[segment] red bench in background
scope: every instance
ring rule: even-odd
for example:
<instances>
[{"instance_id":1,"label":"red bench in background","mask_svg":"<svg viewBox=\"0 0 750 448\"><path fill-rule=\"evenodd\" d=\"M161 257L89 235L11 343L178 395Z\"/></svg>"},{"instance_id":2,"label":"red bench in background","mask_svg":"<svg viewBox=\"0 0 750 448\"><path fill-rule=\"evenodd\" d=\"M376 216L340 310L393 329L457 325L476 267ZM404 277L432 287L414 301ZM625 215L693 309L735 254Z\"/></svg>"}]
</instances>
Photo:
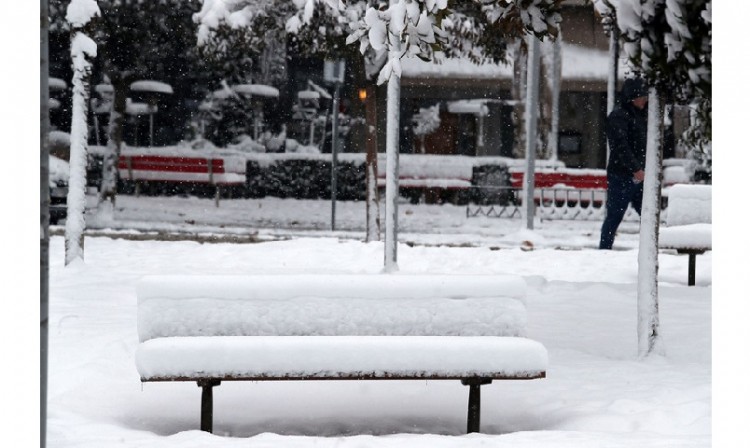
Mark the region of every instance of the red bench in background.
<instances>
[{"instance_id":1,"label":"red bench in background","mask_svg":"<svg viewBox=\"0 0 750 448\"><path fill-rule=\"evenodd\" d=\"M150 182L167 183L183 183L211 185L215 187L215 199L218 206L222 188L232 186L244 186L246 179L244 160L218 157L198 157L159 155L121 155L118 165L120 180L134 182L137 195L142 185Z\"/></svg>"}]
</instances>

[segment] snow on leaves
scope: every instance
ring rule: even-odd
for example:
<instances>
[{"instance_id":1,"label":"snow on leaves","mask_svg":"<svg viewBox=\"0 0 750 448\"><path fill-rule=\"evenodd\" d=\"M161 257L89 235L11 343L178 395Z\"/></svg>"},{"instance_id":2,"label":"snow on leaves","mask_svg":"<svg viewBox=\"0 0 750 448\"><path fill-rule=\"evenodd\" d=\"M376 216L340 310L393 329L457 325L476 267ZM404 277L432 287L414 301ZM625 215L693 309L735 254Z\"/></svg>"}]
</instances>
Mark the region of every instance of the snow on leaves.
<instances>
[{"instance_id":1,"label":"snow on leaves","mask_svg":"<svg viewBox=\"0 0 750 448\"><path fill-rule=\"evenodd\" d=\"M371 48L377 52L388 52L388 60L382 69L378 78L378 84L383 84L393 73L400 77L400 58L417 56L424 60L432 60L435 52L448 45L448 35L445 29L456 25L451 19L453 12L449 0L393 0L388 7L380 10L369 7L363 18L350 23L352 30L346 43L360 42L360 52L364 54L367 49ZM500 24L503 34L518 37L525 33L532 33L541 38L547 35L555 35L560 18L557 8L560 0L472 0L481 5L482 11L490 22Z\"/></svg>"},{"instance_id":2,"label":"snow on leaves","mask_svg":"<svg viewBox=\"0 0 750 448\"><path fill-rule=\"evenodd\" d=\"M694 1L690 0L620 0L616 6L618 24L623 36L625 50L632 64L649 80L650 84L666 88L680 90L683 97L691 96L697 93L710 93L711 75L711 0Z\"/></svg>"},{"instance_id":3,"label":"snow on leaves","mask_svg":"<svg viewBox=\"0 0 750 448\"><path fill-rule=\"evenodd\" d=\"M452 43L449 33L462 29L465 16L456 12L466 8L466 3L475 5L485 20L494 25L492 34L504 39L519 37L529 32L540 38L557 34L557 25L561 19L557 9L562 0L473 0L469 2L454 2L447 0L391 0L387 6L376 9L364 1L320 0L293 0L288 4L294 11L285 19L285 31L294 34L301 34L303 29L313 27L320 5L325 5L326 25L336 29L320 29L320 33L347 34L346 44L351 44L358 41L361 54L371 51L378 55L389 54L377 82L382 85L392 74L401 75L400 58L416 56L424 60L433 60L436 52L448 50ZM266 4L272 4L273 0L203 0L203 8L194 17L199 24L198 39L200 44L208 41L212 33L222 25L238 28L252 26L252 15Z\"/></svg>"},{"instance_id":4,"label":"snow on leaves","mask_svg":"<svg viewBox=\"0 0 750 448\"><path fill-rule=\"evenodd\" d=\"M93 18L102 15L96 1L97 0L72 0L68 6L66 16L66 20L71 24L73 28L81 28L88 24Z\"/></svg>"},{"instance_id":5,"label":"snow on leaves","mask_svg":"<svg viewBox=\"0 0 750 448\"><path fill-rule=\"evenodd\" d=\"M651 85L671 94L677 102L695 102L697 106L699 129L691 130L699 138L687 138L694 143L710 141L711 132L712 52L711 47L712 33L711 0L618 0L615 5L618 25L622 33L623 47L631 64ZM614 0L605 0L614 4Z\"/></svg>"}]
</instances>

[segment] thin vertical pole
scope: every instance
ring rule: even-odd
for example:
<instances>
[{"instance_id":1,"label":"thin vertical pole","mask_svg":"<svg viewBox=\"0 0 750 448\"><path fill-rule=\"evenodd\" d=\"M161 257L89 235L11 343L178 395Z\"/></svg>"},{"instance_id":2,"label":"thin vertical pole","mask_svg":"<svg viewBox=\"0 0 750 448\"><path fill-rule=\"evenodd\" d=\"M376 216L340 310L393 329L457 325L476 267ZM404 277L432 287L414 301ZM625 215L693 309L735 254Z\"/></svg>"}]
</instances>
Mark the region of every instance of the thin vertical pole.
<instances>
[{"instance_id":1,"label":"thin vertical pole","mask_svg":"<svg viewBox=\"0 0 750 448\"><path fill-rule=\"evenodd\" d=\"M340 83L336 82L332 109L332 134L331 143L332 147L331 168L331 230L336 231L336 209L337 171L338 137L338 115L339 107Z\"/></svg>"},{"instance_id":2,"label":"thin vertical pole","mask_svg":"<svg viewBox=\"0 0 750 448\"><path fill-rule=\"evenodd\" d=\"M149 137L150 147L153 147L153 111L150 111L149 116Z\"/></svg>"},{"instance_id":3,"label":"thin vertical pole","mask_svg":"<svg viewBox=\"0 0 750 448\"><path fill-rule=\"evenodd\" d=\"M41 228L40 255L40 444L41 448L46 447L47 389L48 361L48 330L49 266L49 138L49 93L48 34L49 23L48 6L48 0L40 0L40 154L40 224Z\"/></svg>"},{"instance_id":4,"label":"thin vertical pole","mask_svg":"<svg viewBox=\"0 0 750 448\"><path fill-rule=\"evenodd\" d=\"M558 160L559 124L560 107L559 106L560 101L561 79L561 48L562 36L560 31L553 44L552 77L552 95L551 118L551 126L549 139L550 155L550 160Z\"/></svg>"},{"instance_id":5,"label":"thin vertical pole","mask_svg":"<svg viewBox=\"0 0 750 448\"><path fill-rule=\"evenodd\" d=\"M528 56L527 79L526 102L526 167L524 179L525 204L526 224L527 229L533 230L533 223L535 210L534 203L534 181L535 171L537 123L539 91L539 70L540 61L539 40L533 35L529 35L528 39L529 45Z\"/></svg>"},{"instance_id":6,"label":"thin vertical pole","mask_svg":"<svg viewBox=\"0 0 750 448\"><path fill-rule=\"evenodd\" d=\"M213 387L220 385L222 381L209 379L207 380L201 380L197 381L198 386L202 388L201 401L201 431L205 431L211 433L213 432Z\"/></svg>"},{"instance_id":7,"label":"thin vertical pole","mask_svg":"<svg viewBox=\"0 0 750 448\"><path fill-rule=\"evenodd\" d=\"M468 417L467 418L467 433L478 433L480 430L481 402L481 385L478 383L473 383L469 385Z\"/></svg>"}]
</instances>

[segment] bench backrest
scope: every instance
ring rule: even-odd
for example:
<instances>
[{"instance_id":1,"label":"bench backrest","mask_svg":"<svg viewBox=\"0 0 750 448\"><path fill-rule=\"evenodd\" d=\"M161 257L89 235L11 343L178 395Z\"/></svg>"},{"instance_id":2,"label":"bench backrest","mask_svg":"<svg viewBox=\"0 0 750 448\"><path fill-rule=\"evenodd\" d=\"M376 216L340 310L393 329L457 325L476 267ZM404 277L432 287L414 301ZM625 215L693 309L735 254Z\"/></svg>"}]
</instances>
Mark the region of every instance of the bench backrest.
<instances>
[{"instance_id":1,"label":"bench backrest","mask_svg":"<svg viewBox=\"0 0 750 448\"><path fill-rule=\"evenodd\" d=\"M138 329L140 342L159 337L192 336L348 335L410 335L525 336L526 310L522 300L525 294L525 282L520 277L499 275L409 275L363 274L359 275L269 275L247 276L153 276L144 278L138 285Z\"/></svg>"},{"instance_id":2,"label":"bench backrest","mask_svg":"<svg viewBox=\"0 0 750 448\"><path fill-rule=\"evenodd\" d=\"M672 226L705 223L712 223L712 200L711 185L706 185L676 184L669 189L668 206L666 213L666 226Z\"/></svg>"}]
</instances>

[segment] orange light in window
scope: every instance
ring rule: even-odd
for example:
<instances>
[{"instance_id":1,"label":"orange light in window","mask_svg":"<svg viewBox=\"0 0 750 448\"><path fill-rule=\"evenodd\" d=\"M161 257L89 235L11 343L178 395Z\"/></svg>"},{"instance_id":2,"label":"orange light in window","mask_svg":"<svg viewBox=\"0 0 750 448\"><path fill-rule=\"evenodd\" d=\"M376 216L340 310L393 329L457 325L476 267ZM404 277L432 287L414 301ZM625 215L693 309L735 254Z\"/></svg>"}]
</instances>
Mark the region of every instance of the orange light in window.
<instances>
[{"instance_id":1,"label":"orange light in window","mask_svg":"<svg viewBox=\"0 0 750 448\"><path fill-rule=\"evenodd\" d=\"M359 99L363 101L366 100L367 96L367 92L366 89L359 89L358 94Z\"/></svg>"}]
</instances>

